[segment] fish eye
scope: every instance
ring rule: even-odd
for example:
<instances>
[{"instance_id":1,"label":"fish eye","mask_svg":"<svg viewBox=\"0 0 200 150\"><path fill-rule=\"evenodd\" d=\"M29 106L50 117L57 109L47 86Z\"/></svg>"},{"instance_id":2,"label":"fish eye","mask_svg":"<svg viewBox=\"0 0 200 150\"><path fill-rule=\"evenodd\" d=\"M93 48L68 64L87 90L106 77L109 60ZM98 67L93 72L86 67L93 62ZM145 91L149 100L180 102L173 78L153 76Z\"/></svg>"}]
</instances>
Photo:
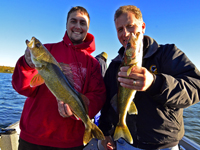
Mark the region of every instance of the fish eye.
<instances>
[{"instance_id":1,"label":"fish eye","mask_svg":"<svg viewBox=\"0 0 200 150\"><path fill-rule=\"evenodd\" d=\"M37 43L36 46L38 49L40 47L40 43Z\"/></svg>"}]
</instances>

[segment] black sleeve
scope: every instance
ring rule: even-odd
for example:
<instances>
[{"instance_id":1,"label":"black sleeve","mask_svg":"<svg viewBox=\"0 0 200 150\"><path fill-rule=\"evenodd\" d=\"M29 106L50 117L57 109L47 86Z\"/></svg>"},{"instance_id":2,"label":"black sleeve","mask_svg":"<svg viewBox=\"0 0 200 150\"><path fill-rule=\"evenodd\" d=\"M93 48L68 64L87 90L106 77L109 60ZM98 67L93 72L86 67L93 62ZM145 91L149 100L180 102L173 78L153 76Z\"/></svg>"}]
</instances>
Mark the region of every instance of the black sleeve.
<instances>
[{"instance_id":1,"label":"black sleeve","mask_svg":"<svg viewBox=\"0 0 200 150\"><path fill-rule=\"evenodd\" d=\"M117 74L120 63L121 62L115 63L111 62L111 63L108 68L105 75L104 80L106 87L106 101L101 111L101 114L99 122L99 128L101 129L105 136L106 136L110 135L109 131L111 130L113 126L115 126L118 121L118 116L114 109L112 107L110 103L110 101L115 94L117 94Z\"/></svg>"},{"instance_id":2,"label":"black sleeve","mask_svg":"<svg viewBox=\"0 0 200 150\"><path fill-rule=\"evenodd\" d=\"M191 62L185 54L174 45L170 45L168 44L162 49L161 62L161 71L156 76L154 84L153 84L147 92L152 96L154 100L163 105L166 105L175 108L184 108L199 102L200 96L200 73L193 63Z\"/></svg>"}]
</instances>

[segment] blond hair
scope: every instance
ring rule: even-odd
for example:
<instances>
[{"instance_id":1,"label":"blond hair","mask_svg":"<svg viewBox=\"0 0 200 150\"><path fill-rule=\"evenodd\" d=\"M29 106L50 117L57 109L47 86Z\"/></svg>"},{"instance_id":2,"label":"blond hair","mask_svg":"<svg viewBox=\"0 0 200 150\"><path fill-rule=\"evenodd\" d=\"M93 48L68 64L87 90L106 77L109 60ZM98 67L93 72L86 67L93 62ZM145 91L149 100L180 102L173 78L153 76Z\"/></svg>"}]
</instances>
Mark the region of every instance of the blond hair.
<instances>
[{"instance_id":1,"label":"blond hair","mask_svg":"<svg viewBox=\"0 0 200 150\"><path fill-rule=\"evenodd\" d=\"M133 5L124 5L126 6L122 6L117 9L114 16L114 21L117 21L115 20L123 14L129 12L131 12L135 14L136 19L138 19L138 20L143 22L142 14L140 10L140 9Z\"/></svg>"}]
</instances>

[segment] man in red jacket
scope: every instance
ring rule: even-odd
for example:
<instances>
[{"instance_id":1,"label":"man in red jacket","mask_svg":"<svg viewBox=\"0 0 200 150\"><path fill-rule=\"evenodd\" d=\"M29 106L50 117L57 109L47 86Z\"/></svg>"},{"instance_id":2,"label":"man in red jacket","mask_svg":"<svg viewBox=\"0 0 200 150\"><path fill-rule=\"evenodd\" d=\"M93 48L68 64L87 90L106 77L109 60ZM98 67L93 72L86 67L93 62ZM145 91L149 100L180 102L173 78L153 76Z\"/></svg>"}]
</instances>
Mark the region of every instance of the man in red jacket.
<instances>
[{"instance_id":1,"label":"man in red jacket","mask_svg":"<svg viewBox=\"0 0 200 150\"><path fill-rule=\"evenodd\" d=\"M68 105L63 103L62 101L56 100L55 96L49 91L45 84L37 87L30 87L30 82L34 75L38 73L30 58L30 54L29 49L26 48L25 55L20 58L17 63L12 78L12 84L14 89L19 93L28 97L25 102L20 121L20 128L21 130L19 144L19 150L45 150L49 149L54 150L83 150L83 136L85 129L84 125L81 120L77 120L73 115ZM44 45L61 65L64 74L71 78L74 88L79 92L85 95L89 99L88 112L89 117L92 118L100 111L106 99L105 87L100 70L100 66L97 60L90 55L95 49L94 36L88 32L90 20L89 14L85 8L78 6L73 8L68 12L67 21L66 32L61 42L50 44L46 44Z\"/></svg>"}]
</instances>

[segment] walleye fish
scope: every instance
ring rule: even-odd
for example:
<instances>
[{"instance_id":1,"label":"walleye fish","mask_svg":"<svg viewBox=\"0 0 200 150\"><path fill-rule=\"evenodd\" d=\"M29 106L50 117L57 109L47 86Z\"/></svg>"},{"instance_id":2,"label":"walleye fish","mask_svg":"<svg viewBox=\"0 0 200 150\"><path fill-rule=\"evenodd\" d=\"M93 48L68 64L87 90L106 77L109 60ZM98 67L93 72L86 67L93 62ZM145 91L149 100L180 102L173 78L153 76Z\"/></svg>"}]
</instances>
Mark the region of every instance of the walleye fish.
<instances>
[{"instance_id":1,"label":"walleye fish","mask_svg":"<svg viewBox=\"0 0 200 150\"><path fill-rule=\"evenodd\" d=\"M117 107L119 115L119 120L114 133L114 137L113 137L115 141L122 137L128 142L132 144L133 143L133 139L128 128L126 124L126 120L127 112L130 114L138 114L138 112L134 102L133 101L134 98L136 93L136 90L134 90L120 86L120 83L118 87L118 92L114 99L117 99ZM121 63L120 67L125 66L129 66L129 68L127 71L127 76L129 76L133 67L137 65L137 66L141 66L142 64L142 58L143 52L141 48L142 48L142 33L141 35L139 31L136 35L132 34L130 38L124 53L122 64Z\"/></svg>"},{"instance_id":2,"label":"walleye fish","mask_svg":"<svg viewBox=\"0 0 200 150\"><path fill-rule=\"evenodd\" d=\"M42 44L39 40L34 37L33 36L30 42L27 39L26 43L30 51L32 61L38 71L38 74L33 77L30 84L32 87L38 86L44 83L46 84L46 85L56 98L68 104L70 107L75 116L81 119L85 126L85 131L83 139L83 144L86 145L92 138L96 138L100 140L106 139L105 138L102 132L90 119L88 115L88 112L86 103L84 103L84 100L89 102L89 101L86 96L85 96L78 92L74 89L69 81L65 76L62 71L62 69L60 65L46 48Z\"/></svg>"}]
</instances>

